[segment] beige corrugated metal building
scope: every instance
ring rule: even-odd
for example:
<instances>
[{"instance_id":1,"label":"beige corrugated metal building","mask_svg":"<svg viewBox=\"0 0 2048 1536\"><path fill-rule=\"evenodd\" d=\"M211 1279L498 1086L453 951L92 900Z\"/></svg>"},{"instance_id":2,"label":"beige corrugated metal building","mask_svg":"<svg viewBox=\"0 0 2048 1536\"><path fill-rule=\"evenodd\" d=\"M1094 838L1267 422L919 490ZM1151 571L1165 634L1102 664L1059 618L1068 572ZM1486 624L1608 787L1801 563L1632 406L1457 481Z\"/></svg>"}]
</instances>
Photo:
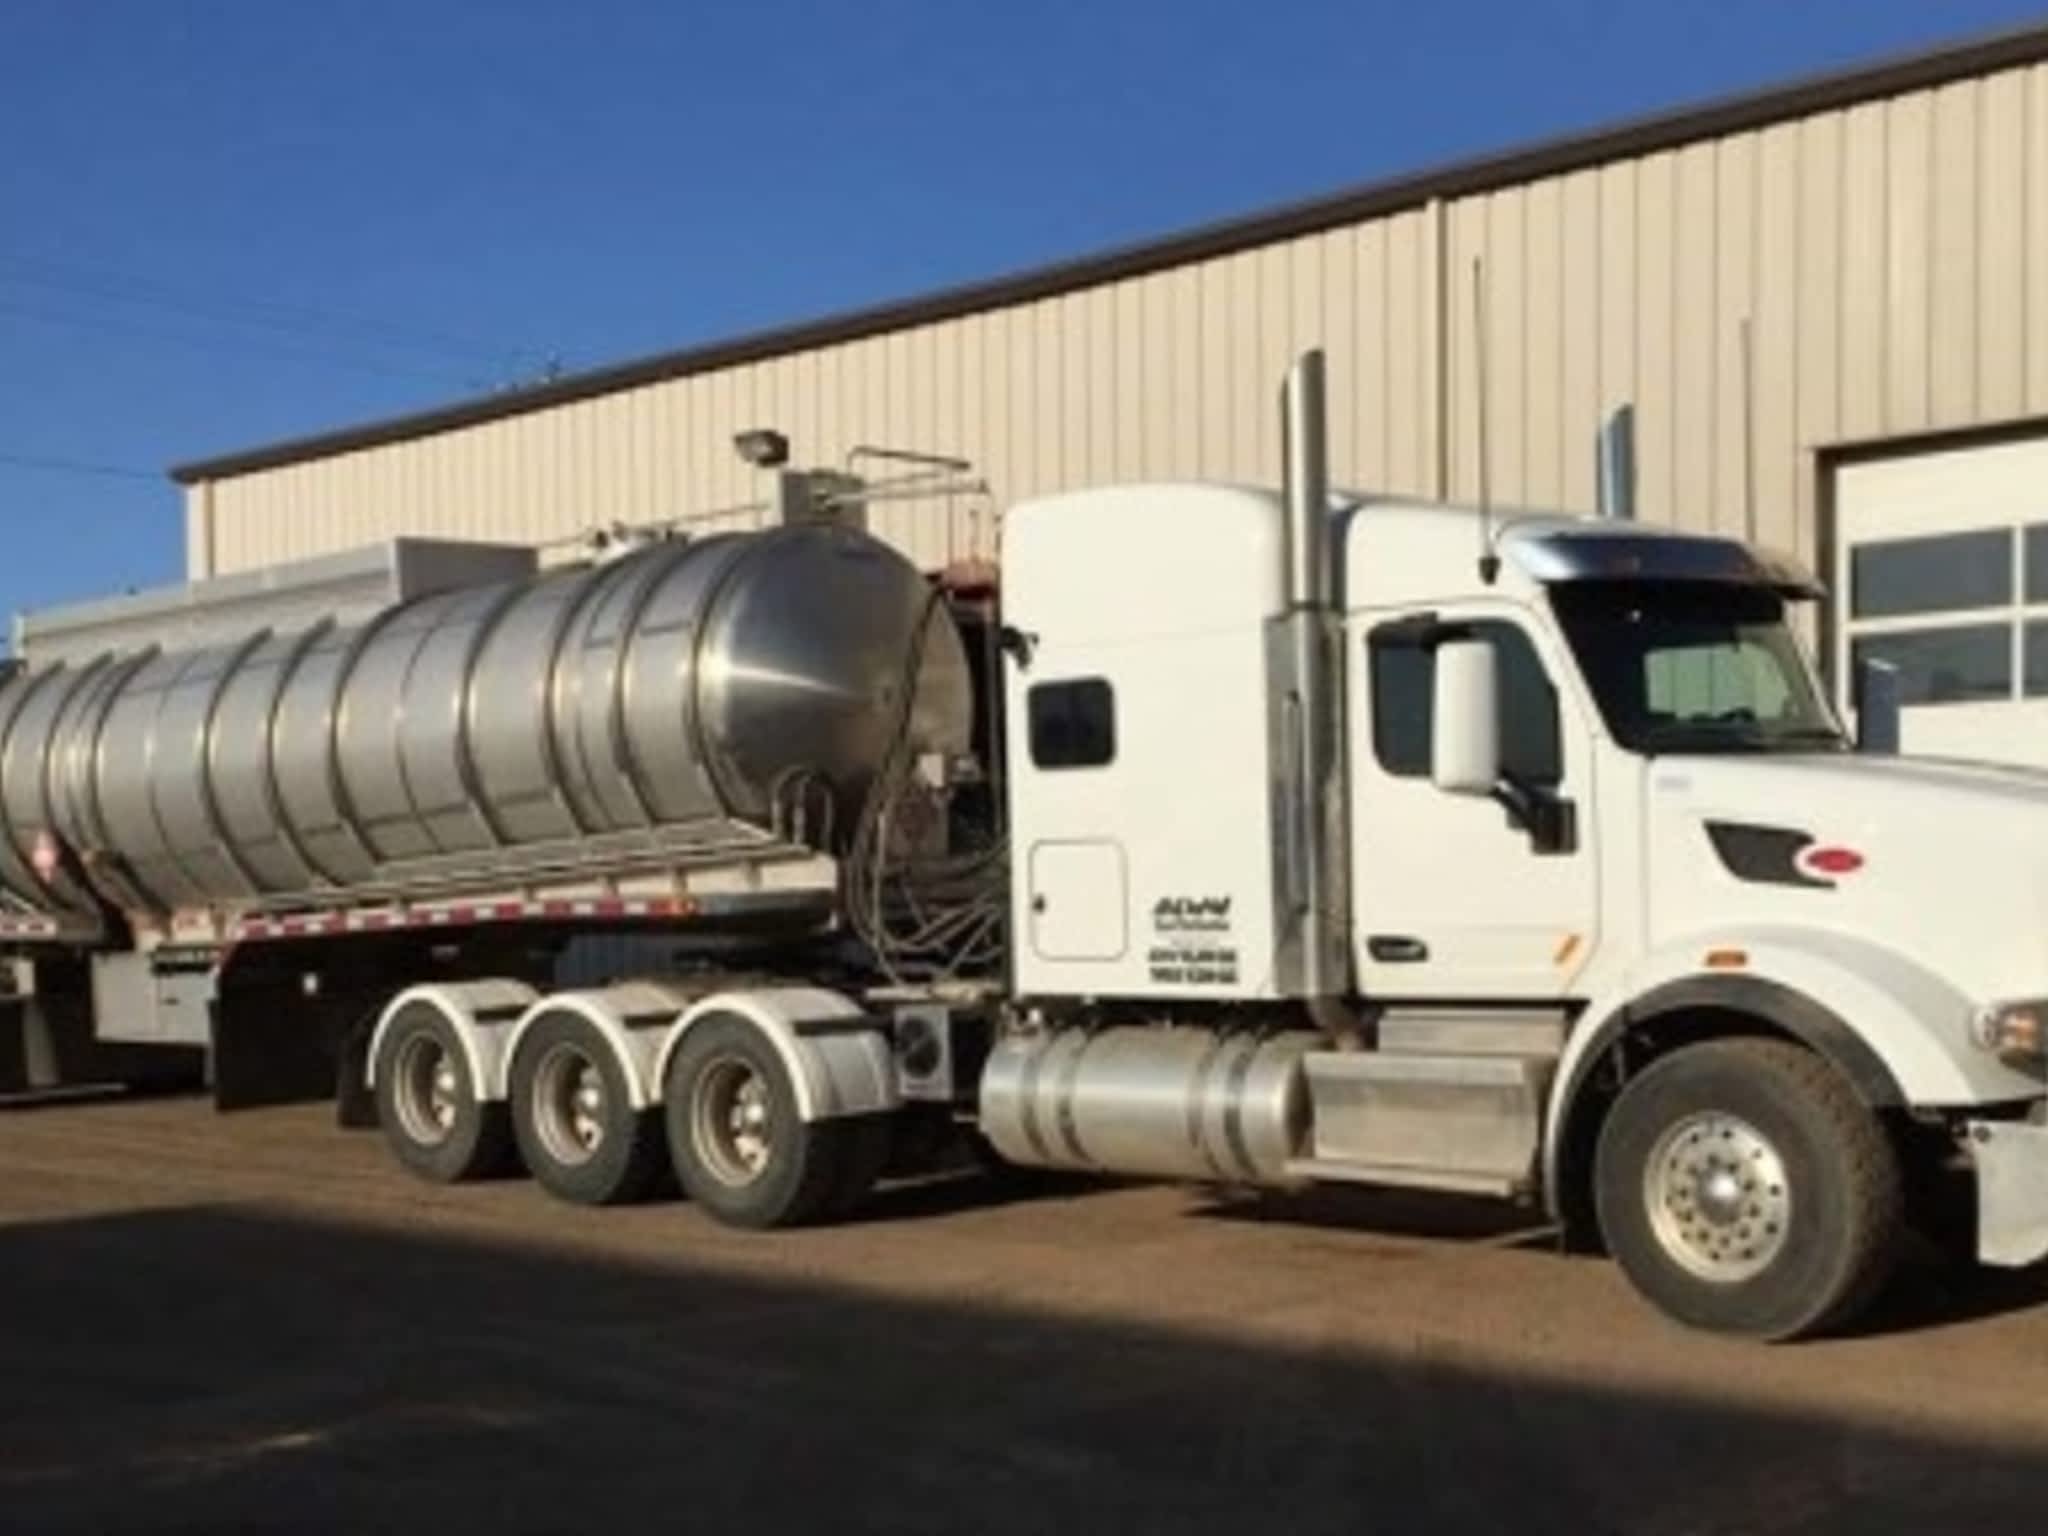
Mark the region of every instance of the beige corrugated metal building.
<instances>
[{"instance_id":1,"label":"beige corrugated metal building","mask_svg":"<svg viewBox=\"0 0 2048 1536\"><path fill-rule=\"evenodd\" d=\"M1641 515L1687 527L1754 531L1815 561L1843 593L1829 648L1862 643L1901 660L1929 743L2048 724L2048 664L2048 538L2027 531L2048 508L2048 31L2044 26L1371 187L1039 272L593 373L420 415L184 466L191 572L222 573L407 532L544 542L605 522L660 519L749 502L764 489L729 446L736 429L772 424L791 436L799 463L835 462L861 442L941 451L971 458L1001 504L1059 487L1135 478L1277 479L1274 387L1290 355L1313 343L1330 353L1335 475L1350 487L1470 499L1479 483L1472 263L1481 263L1491 493L1502 503L1591 508L1596 424L1618 403L1635 405ZM990 548L991 519L963 502L882 506L875 525L928 566Z\"/></svg>"}]
</instances>

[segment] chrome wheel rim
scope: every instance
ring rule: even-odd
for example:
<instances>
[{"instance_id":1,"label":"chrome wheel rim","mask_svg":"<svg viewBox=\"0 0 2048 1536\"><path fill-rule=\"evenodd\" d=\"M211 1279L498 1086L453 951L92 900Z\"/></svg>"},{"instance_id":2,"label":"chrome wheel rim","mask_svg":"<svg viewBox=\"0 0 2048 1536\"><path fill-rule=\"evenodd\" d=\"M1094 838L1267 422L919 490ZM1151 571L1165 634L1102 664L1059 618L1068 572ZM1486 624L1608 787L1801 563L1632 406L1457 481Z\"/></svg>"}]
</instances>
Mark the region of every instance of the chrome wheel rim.
<instances>
[{"instance_id":1,"label":"chrome wheel rim","mask_svg":"<svg viewBox=\"0 0 2048 1536\"><path fill-rule=\"evenodd\" d=\"M766 1172L772 1161L774 1111L769 1081L750 1063L734 1055L715 1059L698 1075L692 1097L691 1117L692 1141L699 1163L724 1185L737 1187L752 1183Z\"/></svg>"},{"instance_id":2,"label":"chrome wheel rim","mask_svg":"<svg viewBox=\"0 0 2048 1536\"><path fill-rule=\"evenodd\" d=\"M394 1101L400 1125L406 1137L420 1146L437 1147L445 1143L453 1132L461 1109L463 1096L459 1071L454 1057L434 1035L419 1032L403 1042L395 1063Z\"/></svg>"},{"instance_id":3,"label":"chrome wheel rim","mask_svg":"<svg viewBox=\"0 0 2048 1536\"><path fill-rule=\"evenodd\" d=\"M1680 1119L1661 1135L1646 1163L1643 1196L1652 1231L1666 1255L1690 1273L1714 1284L1737 1284L1755 1277L1776 1261L1789 1237L1793 1196L1783 1157L1772 1142L1747 1121L1723 1112L1703 1112Z\"/></svg>"},{"instance_id":4,"label":"chrome wheel rim","mask_svg":"<svg viewBox=\"0 0 2048 1536\"><path fill-rule=\"evenodd\" d=\"M531 1113L533 1126L548 1156L562 1166L581 1166L595 1156L605 1141L608 1107L605 1081L597 1062L576 1046L562 1042L548 1049L535 1071Z\"/></svg>"}]
</instances>

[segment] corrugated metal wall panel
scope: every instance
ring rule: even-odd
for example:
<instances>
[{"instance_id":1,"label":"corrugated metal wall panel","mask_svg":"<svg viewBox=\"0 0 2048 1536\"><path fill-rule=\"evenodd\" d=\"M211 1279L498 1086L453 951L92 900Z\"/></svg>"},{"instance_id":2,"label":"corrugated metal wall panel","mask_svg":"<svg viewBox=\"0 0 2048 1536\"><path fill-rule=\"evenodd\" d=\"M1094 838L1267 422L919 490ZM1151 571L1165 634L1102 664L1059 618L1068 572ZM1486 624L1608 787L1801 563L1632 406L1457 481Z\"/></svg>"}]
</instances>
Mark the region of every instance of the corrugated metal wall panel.
<instances>
[{"instance_id":1,"label":"corrugated metal wall panel","mask_svg":"<svg viewBox=\"0 0 2048 1536\"><path fill-rule=\"evenodd\" d=\"M1963 425L1977 419L1977 306L1980 296L1978 253L1985 243L1979 183L1979 116L1982 88L1967 82L1941 90L1934 95L1931 150L1932 208L1930 223L1929 420L1937 427Z\"/></svg>"},{"instance_id":2,"label":"corrugated metal wall panel","mask_svg":"<svg viewBox=\"0 0 2048 1536\"><path fill-rule=\"evenodd\" d=\"M1750 480L1753 448L1753 384L1749 376L1758 352L1754 287L1757 226L1756 136L1744 133L1712 146L1713 174L1712 260L1708 378L1709 396L1702 435L1711 448L1711 462L1700 526L1744 536L1763 527L1762 510L1752 505ZM1682 422L1681 433L1693 430Z\"/></svg>"},{"instance_id":3,"label":"corrugated metal wall panel","mask_svg":"<svg viewBox=\"0 0 2048 1536\"><path fill-rule=\"evenodd\" d=\"M1643 511L1689 529L1707 529L1714 523L1715 378L1720 328L1716 304L1717 254L1717 145L1695 144L1678 151L1674 167L1673 209L1667 234L1672 246L1670 395L1664 449L1670 456L1667 498L1662 506L1648 502Z\"/></svg>"},{"instance_id":4,"label":"corrugated metal wall panel","mask_svg":"<svg viewBox=\"0 0 2048 1536\"><path fill-rule=\"evenodd\" d=\"M1558 480L1550 498L1562 505L1587 506L1596 501L1594 439L1604 412L1599 377L1602 348L1600 182L1596 171L1574 172L1562 185L1553 248L1546 243L1547 258L1556 262L1555 346L1559 355L1555 378L1560 404L1554 425Z\"/></svg>"},{"instance_id":5,"label":"corrugated metal wall panel","mask_svg":"<svg viewBox=\"0 0 2048 1536\"><path fill-rule=\"evenodd\" d=\"M1841 154L1838 428L1845 438L1871 438L1883 432L1888 335L1892 329L1887 293L1886 108L1881 104L1866 104L1850 110L1844 117Z\"/></svg>"},{"instance_id":6,"label":"corrugated metal wall panel","mask_svg":"<svg viewBox=\"0 0 2048 1536\"><path fill-rule=\"evenodd\" d=\"M1917 431L1930 425L1930 362L1932 169L1932 101L1928 93L1916 93L1894 100L1888 107L1883 154L1886 206L1885 215L1888 349L1885 361L1885 409L1879 430L1889 433Z\"/></svg>"},{"instance_id":7,"label":"corrugated metal wall panel","mask_svg":"<svg viewBox=\"0 0 2048 1536\"><path fill-rule=\"evenodd\" d=\"M1674 417L1676 289L1675 244L1676 220L1676 155L1666 152L1648 157L1638 167L1635 228L1636 422L1639 504L1643 516L1659 519L1673 517L1676 493L1672 422Z\"/></svg>"},{"instance_id":8,"label":"corrugated metal wall panel","mask_svg":"<svg viewBox=\"0 0 2048 1536\"><path fill-rule=\"evenodd\" d=\"M735 430L769 424L790 432L800 462L836 463L863 441L970 457L999 505L1051 489L1106 480L1183 477L1271 480L1277 473L1275 389L1289 355L1312 341L1331 351L1333 466L1340 483L1402 494L1477 494L1479 448L1470 263L1483 262L1488 481L1500 504L1591 506L1595 426L1619 402L1636 405L1642 512L1687 526L1741 529L1752 476L1757 534L1812 552L1816 448L1829 443L2048 412L2048 66L2034 65L1551 177L1087 289L192 488L188 558L228 571L411 531L472 538L559 540L599 523L692 515L759 499L765 483L730 451ZM929 567L993 547L992 517L961 501L877 506L872 525Z\"/></svg>"},{"instance_id":9,"label":"corrugated metal wall panel","mask_svg":"<svg viewBox=\"0 0 2048 1536\"><path fill-rule=\"evenodd\" d=\"M1382 290L1365 297L1380 316L1387 345L1382 368L1382 397L1386 402L1384 479L1364 478L1364 486L1393 494L1440 495L1444 490L1440 461L1441 439L1438 396L1442 351L1437 332L1444 311L1436 277L1439 267L1436 229L1442 211L1434 204L1427 211L1400 215L1373 227L1384 235L1385 259Z\"/></svg>"},{"instance_id":10,"label":"corrugated metal wall panel","mask_svg":"<svg viewBox=\"0 0 2048 1536\"><path fill-rule=\"evenodd\" d=\"M2021 323L2025 333L2026 412L2048 414L2048 254L2048 180L2048 64L2026 71L2025 90L2024 180L2026 293Z\"/></svg>"},{"instance_id":11,"label":"corrugated metal wall panel","mask_svg":"<svg viewBox=\"0 0 2048 1536\"><path fill-rule=\"evenodd\" d=\"M1798 483L1813 477L1798 472L1797 396L1800 374L1798 319L1800 268L1799 138L1797 126L1787 124L1763 131L1757 143L1753 267L1751 300L1754 398L1750 410L1760 536L1781 547L1802 547L1807 527L1799 503Z\"/></svg>"}]
</instances>

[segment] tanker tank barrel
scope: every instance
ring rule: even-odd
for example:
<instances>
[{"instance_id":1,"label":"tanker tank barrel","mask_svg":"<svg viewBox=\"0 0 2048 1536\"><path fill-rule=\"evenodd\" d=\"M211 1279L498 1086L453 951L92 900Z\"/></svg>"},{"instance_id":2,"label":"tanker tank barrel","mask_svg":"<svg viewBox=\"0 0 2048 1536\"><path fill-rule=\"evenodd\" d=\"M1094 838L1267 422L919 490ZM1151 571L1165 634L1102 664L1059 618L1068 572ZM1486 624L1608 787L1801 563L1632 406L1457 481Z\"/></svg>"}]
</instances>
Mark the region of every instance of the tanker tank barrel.
<instances>
[{"instance_id":1,"label":"tanker tank barrel","mask_svg":"<svg viewBox=\"0 0 2048 1536\"><path fill-rule=\"evenodd\" d=\"M969 749L973 705L964 648L951 622L932 622L931 585L904 557L854 527L817 521L750 532L655 538L583 565L417 593L365 615L250 625L197 642L26 665L0 678L0 897L34 911L73 915L94 899L161 912L292 904L336 906L463 868L490 868L515 885L523 872L559 864L565 848L624 847L638 838L706 860L796 833L823 840L849 837L911 722L915 751L957 755ZM914 651L915 709L898 694ZM85 870L94 890L41 870Z\"/></svg>"}]
</instances>

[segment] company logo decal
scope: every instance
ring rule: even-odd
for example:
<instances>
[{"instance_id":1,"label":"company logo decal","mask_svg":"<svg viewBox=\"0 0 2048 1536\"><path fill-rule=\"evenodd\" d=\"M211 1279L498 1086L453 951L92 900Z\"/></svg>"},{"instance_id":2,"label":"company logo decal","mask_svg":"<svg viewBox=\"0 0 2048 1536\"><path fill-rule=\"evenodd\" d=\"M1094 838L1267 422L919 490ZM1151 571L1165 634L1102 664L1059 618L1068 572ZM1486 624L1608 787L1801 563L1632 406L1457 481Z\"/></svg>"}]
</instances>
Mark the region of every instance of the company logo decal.
<instances>
[{"instance_id":1,"label":"company logo decal","mask_svg":"<svg viewBox=\"0 0 2048 1536\"><path fill-rule=\"evenodd\" d=\"M1154 929L1161 932L1176 931L1226 931L1230 926L1232 898L1228 895L1196 897L1164 896L1153 906Z\"/></svg>"},{"instance_id":2,"label":"company logo decal","mask_svg":"<svg viewBox=\"0 0 2048 1536\"><path fill-rule=\"evenodd\" d=\"M1160 897L1152 907L1152 922L1155 938L1147 957L1149 979L1155 984L1171 986L1228 986L1237 984L1240 972L1239 953L1232 934L1233 899L1230 895L1168 896Z\"/></svg>"},{"instance_id":3,"label":"company logo decal","mask_svg":"<svg viewBox=\"0 0 2048 1536\"><path fill-rule=\"evenodd\" d=\"M1715 821L1707 821L1703 826L1715 851L1727 871L1742 881L1834 890L1840 879L1862 870L1866 857L1855 849L1836 844L1819 844L1812 834L1797 828Z\"/></svg>"}]
</instances>

